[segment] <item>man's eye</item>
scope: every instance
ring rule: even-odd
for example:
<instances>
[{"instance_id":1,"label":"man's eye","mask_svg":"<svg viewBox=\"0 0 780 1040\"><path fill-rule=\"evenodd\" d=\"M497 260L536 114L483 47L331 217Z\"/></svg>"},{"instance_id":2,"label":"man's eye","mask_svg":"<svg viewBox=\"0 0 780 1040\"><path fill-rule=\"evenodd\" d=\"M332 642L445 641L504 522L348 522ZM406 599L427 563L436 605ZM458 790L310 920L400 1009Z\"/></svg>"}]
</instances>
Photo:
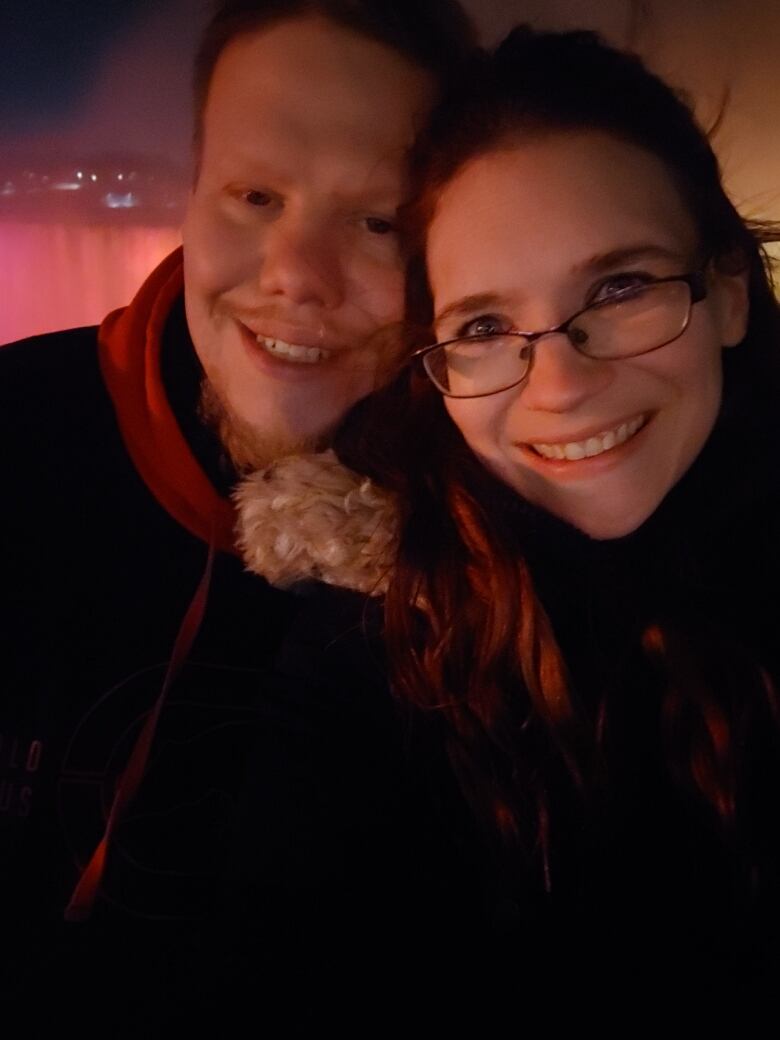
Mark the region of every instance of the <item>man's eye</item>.
<instances>
[{"instance_id":1,"label":"man's eye","mask_svg":"<svg viewBox=\"0 0 780 1040\"><path fill-rule=\"evenodd\" d=\"M458 329L458 337L482 337L486 336L499 335L507 331L509 327L507 322L495 316L485 315L468 321Z\"/></svg>"},{"instance_id":2,"label":"man's eye","mask_svg":"<svg viewBox=\"0 0 780 1040\"><path fill-rule=\"evenodd\" d=\"M589 304L606 301L614 297L620 297L630 295L634 292L641 291L657 279L644 272L627 272L610 276L599 283L588 297L587 302Z\"/></svg>"},{"instance_id":3,"label":"man's eye","mask_svg":"<svg viewBox=\"0 0 780 1040\"><path fill-rule=\"evenodd\" d=\"M393 233L396 229L394 224L389 220L377 217L366 217L364 222L366 228L371 234L378 235L388 235Z\"/></svg>"},{"instance_id":4,"label":"man's eye","mask_svg":"<svg viewBox=\"0 0 780 1040\"><path fill-rule=\"evenodd\" d=\"M243 197L246 202L253 206L260 207L268 206L272 200L271 196L267 193L259 190L252 189L244 192Z\"/></svg>"}]
</instances>

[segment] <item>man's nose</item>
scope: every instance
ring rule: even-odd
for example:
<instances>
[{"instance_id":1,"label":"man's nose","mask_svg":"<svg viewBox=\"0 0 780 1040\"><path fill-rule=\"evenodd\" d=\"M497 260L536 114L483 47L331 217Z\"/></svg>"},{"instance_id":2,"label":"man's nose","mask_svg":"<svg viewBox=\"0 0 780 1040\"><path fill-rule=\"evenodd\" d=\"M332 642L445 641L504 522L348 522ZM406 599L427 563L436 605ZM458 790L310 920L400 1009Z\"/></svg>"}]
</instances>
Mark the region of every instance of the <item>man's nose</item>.
<instances>
[{"instance_id":1,"label":"man's nose","mask_svg":"<svg viewBox=\"0 0 780 1040\"><path fill-rule=\"evenodd\" d=\"M339 306L343 298L343 279L342 260L334 230L300 217L282 216L266 229L261 244L260 288L264 296L283 296L297 305L314 304L329 309Z\"/></svg>"},{"instance_id":2,"label":"man's nose","mask_svg":"<svg viewBox=\"0 0 780 1040\"><path fill-rule=\"evenodd\" d=\"M553 333L539 337L533 344L530 369L522 388L523 406L531 410L563 413L575 410L589 399L607 388L615 377L614 362L594 359L584 356L576 350L565 333Z\"/></svg>"}]
</instances>

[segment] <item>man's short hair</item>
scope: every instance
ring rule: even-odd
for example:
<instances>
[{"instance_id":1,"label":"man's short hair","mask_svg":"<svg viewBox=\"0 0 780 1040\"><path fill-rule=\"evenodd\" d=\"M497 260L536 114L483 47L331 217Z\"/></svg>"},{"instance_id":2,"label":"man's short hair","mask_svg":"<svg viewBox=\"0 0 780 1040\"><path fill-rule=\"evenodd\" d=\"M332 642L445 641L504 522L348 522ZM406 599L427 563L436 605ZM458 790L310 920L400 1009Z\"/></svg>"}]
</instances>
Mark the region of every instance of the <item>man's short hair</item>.
<instances>
[{"instance_id":1,"label":"man's short hair","mask_svg":"<svg viewBox=\"0 0 780 1040\"><path fill-rule=\"evenodd\" d=\"M202 146L203 117L212 75L220 55L227 45L237 37L270 27L275 23L307 15L318 15L368 38L384 44L403 56L415 65L428 71L445 87L476 45L475 29L457 0L221 0L205 29L195 61L194 76L194 146L196 159Z\"/></svg>"}]
</instances>

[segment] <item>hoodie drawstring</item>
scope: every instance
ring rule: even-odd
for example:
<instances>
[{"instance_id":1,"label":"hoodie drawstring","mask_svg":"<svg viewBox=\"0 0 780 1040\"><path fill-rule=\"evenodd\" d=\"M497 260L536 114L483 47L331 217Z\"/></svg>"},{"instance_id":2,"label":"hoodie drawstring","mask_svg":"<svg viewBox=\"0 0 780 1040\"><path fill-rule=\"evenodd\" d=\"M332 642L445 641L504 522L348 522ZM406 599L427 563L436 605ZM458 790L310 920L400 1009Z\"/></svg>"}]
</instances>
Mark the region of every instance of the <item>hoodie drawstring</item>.
<instances>
[{"instance_id":1,"label":"hoodie drawstring","mask_svg":"<svg viewBox=\"0 0 780 1040\"><path fill-rule=\"evenodd\" d=\"M65 920L71 922L85 921L90 915L99 890L104 871L108 847L119 820L139 789L146 770L155 733L163 707L172 684L189 654L204 617L213 568L215 552L215 538L211 537L205 569L179 628L160 692L136 740L126 766L119 779L103 835L84 870L65 911Z\"/></svg>"}]
</instances>

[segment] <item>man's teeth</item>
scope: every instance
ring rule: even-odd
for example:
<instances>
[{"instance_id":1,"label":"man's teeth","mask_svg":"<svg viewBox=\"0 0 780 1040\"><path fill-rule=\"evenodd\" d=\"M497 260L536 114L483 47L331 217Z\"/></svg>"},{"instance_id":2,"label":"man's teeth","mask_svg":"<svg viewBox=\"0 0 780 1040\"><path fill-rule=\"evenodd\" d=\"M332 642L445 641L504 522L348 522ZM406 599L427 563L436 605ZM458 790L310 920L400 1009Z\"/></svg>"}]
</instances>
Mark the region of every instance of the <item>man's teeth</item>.
<instances>
[{"instance_id":1,"label":"man's teeth","mask_svg":"<svg viewBox=\"0 0 780 1040\"><path fill-rule=\"evenodd\" d=\"M258 344L271 354L293 362L313 364L329 357L329 352L321 348L311 347L288 343L279 339L271 339L258 335L257 340Z\"/></svg>"},{"instance_id":2,"label":"man's teeth","mask_svg":"<svg viewBox=\"0 0 780 1040\"><path fill-rule=\"evenodd\" d=\"M637 432L646 423L646 416L639 416L613 429L579 442L571 442L559 444L543 444L535 443L530 445L537 453L546 458L573 461L598 455L625 442Z\"/></svg>"}]
</instances>

